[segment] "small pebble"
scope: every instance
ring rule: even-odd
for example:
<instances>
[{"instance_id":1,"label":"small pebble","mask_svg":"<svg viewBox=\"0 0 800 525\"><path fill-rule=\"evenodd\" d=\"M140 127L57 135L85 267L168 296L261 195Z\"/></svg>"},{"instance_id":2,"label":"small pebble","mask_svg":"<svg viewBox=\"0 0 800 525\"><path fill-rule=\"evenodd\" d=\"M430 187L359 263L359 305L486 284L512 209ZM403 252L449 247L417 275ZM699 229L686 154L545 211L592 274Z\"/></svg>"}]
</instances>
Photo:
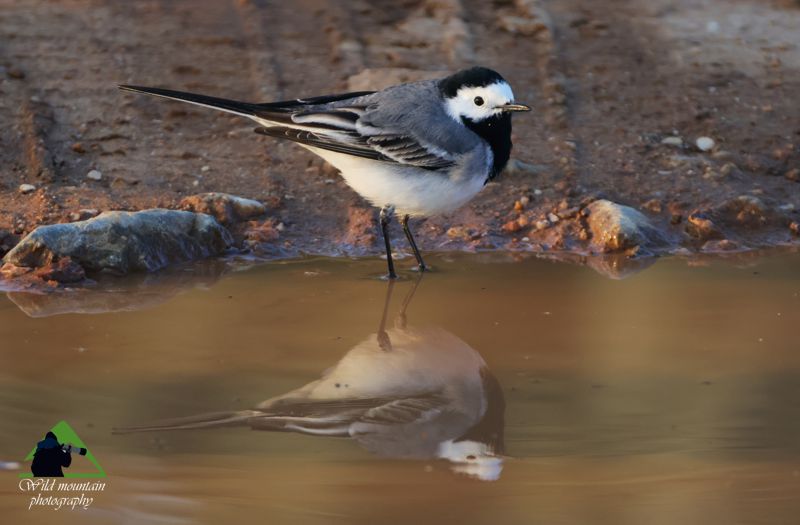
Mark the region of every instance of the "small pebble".
<instances>
[{"instance_id":1,"label":"small pebble","mask_svg":"<svg viewBox=\"0 0 800 525\"><path fill-rule=\"evenodd\" d=\"M86 177L91 180L98 181L102 180L102 174L100 171L96 170L93 169L87 173Z\"/></svg>"},{"instance_id":2,"label":"small pebble","mask_svg":"<svg viewBox=\"0 0 800 525\"><path fill-rule=\"evenodd\" d=\"M697 147L700 151L709 151L714 148L715 142L712 138L703 136L698 138L695 143Z\"/></svg>"},{"instance_id":3,"label":"small pebble","mask_svg":"<svg viewBox=\"0 0 800 525\"><path fill-rule=\"evenodd\" d=\"M523 206L523 207L528 205L530 201L530 199L528 196L524 196L519 199L520 204Z\"/></svg>"},{"instance_id":4,"label":"small pebble","mask_svg":"<svg viewBox=\"0 0 800 525\"><path fill-rule=\"evenodd\" d=\"M86 153L86 151L83 145L79 142L74 142L71 147L72 151L73 151L80 154Z\"/></svg>"},{"instance_id":5,"label":"small pebble","mask_svg":"<svg viewBox=\"0 0 800 525\"><path fill-rule=\"evenodd\" d=\"M720 169L720 173L724 176L728 176L734 173L739 169L737 167L734 163L730 162L726 162Z\"/></svg>"},{"instance_id":6,"label":"small pebble","mask_svg":"<svg viewBox=\"0 0 800 525\"><path fill-rule=\"evenodd\" d=\"M680 137L674 136L670 136L663 138L661 142L662 144L672 146L679 147L683 145L683 141Z\"/></svg>"},{"instance_id":7,"label":"small pebble","mask_svg":"<svg viewBox=\"0 0 800 525\"><path fill-rule=\"evenodd\" d=\"M548 216L548 220L552 223L556 223L559 221L559 217L555 214L553 213L549 213Z\"/></svg>"},{"instance_id":8,"label":"small pebble","mask_svg":"<svg viewBox=\"0 0 800 525\"><path fill-rule=\"evenodd\" d=\"M537 188L538 189L534 189L534 195L538 196L542 194L542 190Z\"/></svg>"},{"instance_id":9,"label":"small pebble","mask_svg":"<svg viewBox=\"0 0 800 525\"><path fill-rule=\"evenodd\" d=\"M208 172L210 170L210 166L206 165L205 165L201 167L201 172Z\"/></svg>"},{"instance_id":10,"label":"small pebble","mask_svg":"<svg viewBox=\"0 0 800 525\"><path fill-rule=\"evenodd\" d=\"M19 187L19 191L23 194L27 194L32 192L36 190L35 186L31 184L21 184Z\"/></svg>"},{"instance_id":11,"label":"small pebble","mask_svg":"<svg viewBox=\"0 0 800 525\"><path fill-rule=\"evenodd\" d=\"M509 221L502 225L501 229L507 233L513 233L519 231L522 227L517 220ZM449 237L458 237L461 229L451 228L447 232Z\"/></svg>"},{"instance_id":12,"label":"small pebble","mask_svg":"<svg viewBox=\"0 0 800 525\"><path fill-rule=\"evenodd\" d=\"M534 226L535 226L536 231L539 231L548 228L550 225L549 221L545 220L540 220L536 222Z\"/></svg>"},{"instance_id":13,"label":"small pebble","mask_svg":"<svg viewBox=\"0 0 800 525\"><path fill-rule=\"evenodd\" d=\"M195 187L199 186L199 182L198 180L194 180L192 183L193 186Z\"/></svg>"}]
</instances>

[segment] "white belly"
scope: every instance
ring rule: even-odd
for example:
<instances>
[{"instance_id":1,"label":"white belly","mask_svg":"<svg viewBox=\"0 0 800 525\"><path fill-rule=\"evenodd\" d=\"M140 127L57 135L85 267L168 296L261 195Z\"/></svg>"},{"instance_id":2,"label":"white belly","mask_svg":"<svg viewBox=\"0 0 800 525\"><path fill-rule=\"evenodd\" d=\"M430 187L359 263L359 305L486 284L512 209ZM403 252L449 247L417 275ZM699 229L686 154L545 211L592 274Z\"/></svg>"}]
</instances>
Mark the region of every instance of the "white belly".
<instances>
[{"instance_id":1,"label":"white belly","mask_svg":"<svg viewBox=\"0 0 800 525\"><path fill-rule=\"evenodd\" d=\"M374 205L378 207L393 205L398 214L416 217L428 216L453 211L472 199L484 187L485 177L482 173L465 174L455 179L445 174L411 167L406 167L362 158L312 147L305 146L341 171L343 177L349 186Z\"/></svg>"}]
</instances>

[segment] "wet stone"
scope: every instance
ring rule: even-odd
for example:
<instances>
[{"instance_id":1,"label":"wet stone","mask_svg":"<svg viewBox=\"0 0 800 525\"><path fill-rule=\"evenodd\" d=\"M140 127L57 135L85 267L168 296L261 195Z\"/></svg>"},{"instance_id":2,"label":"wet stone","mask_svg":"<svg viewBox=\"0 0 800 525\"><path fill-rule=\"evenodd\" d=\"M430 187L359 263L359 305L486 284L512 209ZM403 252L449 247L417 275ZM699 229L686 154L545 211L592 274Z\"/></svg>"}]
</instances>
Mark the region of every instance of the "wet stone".
<instances>
[{"instance_id":1,"label":"wet stone","mask_svg":"<svg viewBox=\"0 0 800 525\"><path fill-rule=\"evenodd\" d=\"M232 243L231 234L211 216L183 211L154 209L137 212L112 211L104 213L93 219L72 223L41 226L28 235L5 256L3 261L20 267L35 268L45 267L68 256L88 272L106 270L121 274L138 271L154 271L176 263L222 254Z\"/></svg>"},{"instance_id":2,"label":"wet stone","mask_svg":"<svg viewBox=\"0 0 800 525\"><path fill-rule=\"evenodd\" d=\"M646 248L660 245L665 242L663 234L638 210L606 200L597 200L588 205L589 214L587 218L587 223L592 234L591 245L592 249L601 253L609 253L627 250L638 246Z\"/></svg>"}]
</instances>

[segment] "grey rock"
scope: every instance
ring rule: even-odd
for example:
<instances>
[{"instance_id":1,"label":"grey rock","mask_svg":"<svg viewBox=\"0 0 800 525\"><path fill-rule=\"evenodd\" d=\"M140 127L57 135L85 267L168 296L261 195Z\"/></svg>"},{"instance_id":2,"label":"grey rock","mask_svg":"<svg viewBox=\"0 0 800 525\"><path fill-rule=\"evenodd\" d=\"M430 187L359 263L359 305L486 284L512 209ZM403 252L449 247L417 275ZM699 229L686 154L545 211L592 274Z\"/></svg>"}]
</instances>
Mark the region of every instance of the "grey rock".
<instances>
[{"instance_id":1,"label":"grey rock","mask_svg":"<svg viewBox=\"0 0 800 525\"><path fill-rule=\"evenodd\" d=\"M601 253L609 253L622 251L636 247L649 248L665 244L664 235L640 212L630 207L622 205L606 200L597 200L586 206L589 212L587 222L592 234L591 245L592 249Z\"/></svg>"},{"instance_id":2,"label":"grey rock","mask_svg":"<svg viewBox=\"0 0 800 525\"><path fill-rule=\"evenodd\" d=\"M92 219L73 223L41 226L28 235L4 257L3 262L23 267L43 267L63 257L69 257L88 271L107 270L122 274L137 271L155 271L172 264L221 254L233 243L230 233L211 216L184 211L153 209L137 212L112 211L104 213Z\"/></svg>"}]
</instances>

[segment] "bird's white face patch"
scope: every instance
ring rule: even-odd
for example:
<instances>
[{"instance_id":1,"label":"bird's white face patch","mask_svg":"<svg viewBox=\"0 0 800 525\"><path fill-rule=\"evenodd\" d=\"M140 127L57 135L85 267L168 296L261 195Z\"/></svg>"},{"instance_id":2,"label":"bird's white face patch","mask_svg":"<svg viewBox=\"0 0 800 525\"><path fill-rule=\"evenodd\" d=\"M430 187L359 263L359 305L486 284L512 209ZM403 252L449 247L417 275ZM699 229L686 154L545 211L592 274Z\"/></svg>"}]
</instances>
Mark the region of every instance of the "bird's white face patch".
<instances>
[{"instance_id":1,"label":"bird's white face patch","mask_svg":"<svg viewBox=\"0 0 800 525\"><path fill-rule=\"evenodd\" d=\"M508 83L501 81L488 86L476 87L461 87L454 98L445 99L447 113L458 122L464 117L477 122L493 116L501 112L500 106L514 101L514 95Z\"/></svg>"}]
</instances>

